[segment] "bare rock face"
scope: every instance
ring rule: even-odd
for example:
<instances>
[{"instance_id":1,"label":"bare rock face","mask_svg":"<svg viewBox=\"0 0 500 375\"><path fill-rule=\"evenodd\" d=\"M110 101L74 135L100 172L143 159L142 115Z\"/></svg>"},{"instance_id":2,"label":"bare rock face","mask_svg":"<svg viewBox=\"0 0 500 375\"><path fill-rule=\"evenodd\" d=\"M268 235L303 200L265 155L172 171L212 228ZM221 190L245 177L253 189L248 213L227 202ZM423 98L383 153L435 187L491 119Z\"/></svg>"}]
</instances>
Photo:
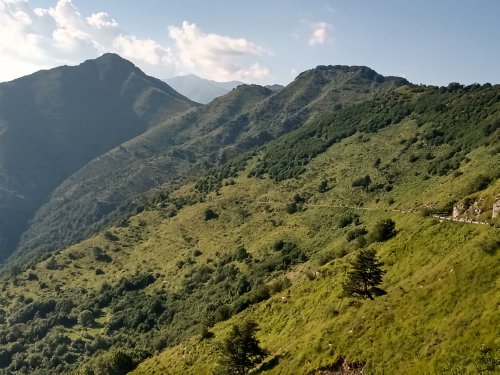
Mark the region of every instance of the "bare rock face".
<instances>
[{"instance_id":1,"label":"bare rock face","mask_svg":"<svg viewBox=\"0 0 500 375\"><path fill-rule=\"evenodd\" d=\"M453 207L452 217L457 219L465 216L469 218L476 218L480 216L480 215L484 213L484 206L483 208L484 198L479 198L474 200L469 198L467 198L460 202L456 203Z\"/></svg>"},{"instance_id":2,"label":"bare rock face","mask_svg":"<svg viewBox=\"0 0 500 375\"><path fill-rule=\"evenodd\" d=\"M493 203L492 214L492 219L494 219L500 216L500 196L496 196L496 200L494 204Z\"/></svg>"},{"instance_id":3,"label":"bare rock face","mask_svg":"<svg viewBox=\"0 0 500 375\"><path fill-rule=\"evenodd\" d=\"M455 218L453 219L461 217L461 215L463 215L466 210L466 208L464 204L464 202L460 202L453 205L452 217Z\"/></svg>"}]
</instances>

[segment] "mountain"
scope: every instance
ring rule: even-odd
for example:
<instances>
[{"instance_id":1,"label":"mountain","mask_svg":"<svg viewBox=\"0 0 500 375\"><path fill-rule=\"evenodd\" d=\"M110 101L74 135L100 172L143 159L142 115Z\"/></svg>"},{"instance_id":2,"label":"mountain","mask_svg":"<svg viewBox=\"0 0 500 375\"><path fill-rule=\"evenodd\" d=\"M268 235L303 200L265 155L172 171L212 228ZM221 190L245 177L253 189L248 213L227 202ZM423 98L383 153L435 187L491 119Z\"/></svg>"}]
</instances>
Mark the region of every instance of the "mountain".
<instances>
[{"instance_id":1,"label":"mountain","mask_svg":"<svg viewBox=\"0 0 500 375\"><path fill-rule=\"evenodd\" d=\"M266 374L375 373L396 374L457 373L498 373L498 313L499 243L500 86L482 85L437 87L406 84L371 95L357 96L356 90L333 92L344 100L340 106L324 105L329 90L309 98L308 121L249 152L232 158L228 151L226 161L175 187L160 188L145 200L140 210L118 224L33 263L22 265L3 277L0 292L0 373L68 373L205 374L217 372L225 339L246 319L257 322L256 337L268 353L263 364L253 372ZM235 113L244 112L255 121L248 128L256 130L265 105L275 109L279 103L300 103L314 87L304 88L319 77L325 86L360 88L369 69L332 68L307 71L301 76L304 80L275 94L258 86L241 87L216 103L224 114L234 100L241 99ZM384 271L379 288L385 292L372 299L340 297L354 260L365 251L374 249ZM167 122L182 125L185 115L207 123L189 130L196 134L210 124L218 130L206 106ZM320 78L333 75L341 82L347 72L353 79L337 85ZM279 120L273 120L271 131L280 131ZM255 99L248 111L242 99Z\"/></svg>"},{"instance_id":2,"label":"mountain","mask_svg":"<svg viewBox=\"0 0 500 375\"><path fill-rule=\"evenodd\" d=\"M106 54L101 57L73 67L66 66L40 72L0 85L0 261L6 258L14 249L21 235L40 206L47 201L55 188L67 178L96 157L154 127L169 117L198 106L175 91L162 81L149 77L129 62L114 54Z\"/></svg>"},{"instance_id":3,"label":"mountain","mask_svg":"<svg viewBox=\"0 0 500 375\"><path fill-rule=\"evenodd\" d=\"M274 85L266 85L265 87L271 90L272 91L278 91L284 88L284 86L282 85L276 84L272 84Z\"/></svg>"},{"instance_id":4,"label":"mountain","mask_svg":"<svg viewBox=\"0 0 500 375\"><path fill-rule=\"evenodd\" d=\"M241 85L203 107L195 108L162 123L94 160L69 178L56 189L50 199L36 214L30 227L26 230L18 247L10 260L34 259L33 257L64 247L88 237L106 226L119 222L132 210L142 210L142 196L152 189L163 189L174 187L184 180L201 174L208 168L250 150L299 127L304 126L317 115L327 110L335 111L343 106L358 102L407 83L404 79L396 77L383 77L367 67L321 66L297 76L296 80L283 89L274 93L270 90L256 85Z\"/></svg>"},{"instance_id":5,"label":"mountain","mask_svg":"<svg viewBox=\"0 0 500 375\"><path fill-rule=\"evenodd\" d=\"M164 81L177 91L183 95L198 103L207 104L217 97L223 96L232 89L244 83L243 82L235 81L223 82L219 82L202 78L193 74L178 76L166 79Z\"/></svg>"}]
</instances>

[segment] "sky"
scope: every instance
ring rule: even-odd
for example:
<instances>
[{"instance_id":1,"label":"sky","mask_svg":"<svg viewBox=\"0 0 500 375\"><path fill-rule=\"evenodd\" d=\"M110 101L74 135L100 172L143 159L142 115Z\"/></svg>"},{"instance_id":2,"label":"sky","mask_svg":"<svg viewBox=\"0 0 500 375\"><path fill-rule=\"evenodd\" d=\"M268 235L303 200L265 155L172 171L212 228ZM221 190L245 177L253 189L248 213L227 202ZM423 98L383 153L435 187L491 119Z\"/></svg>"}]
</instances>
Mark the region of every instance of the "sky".
<instances>
[{"instance_id":1,"label":"sky","mask_svg":"<svg viewBox=\"0 0 500 375\"><path fill-rule=\"evenodd\" d=\"M148 0L134 1L112 0L0 0L0 83L37 71L63 65L76 65L85 60L95 58L106 52L114 52L131 61L148 74L163 79L182 74L196 74L204 78L220 81L236 80L259 84L288 84L301 72L319 65L365 65L384 75L402 76L415 83L446 85L451 82L470 83L500 83L500 0L342 0L231 0Z\"/></svg>"}]
</instances>

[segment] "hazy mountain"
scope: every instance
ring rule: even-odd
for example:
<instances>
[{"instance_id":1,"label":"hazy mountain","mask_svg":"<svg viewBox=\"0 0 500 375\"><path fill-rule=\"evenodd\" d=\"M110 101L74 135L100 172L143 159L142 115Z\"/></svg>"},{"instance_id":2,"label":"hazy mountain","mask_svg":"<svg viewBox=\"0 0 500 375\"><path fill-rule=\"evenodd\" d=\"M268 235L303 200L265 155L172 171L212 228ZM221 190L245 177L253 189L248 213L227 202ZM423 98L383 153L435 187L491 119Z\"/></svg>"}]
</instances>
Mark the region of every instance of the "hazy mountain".
<instances>
[{"instance_id":1,"label":"hazy mountain","mask_svg":"<svg viewBox=\"0 0 500 375\"><path fill-rule=\"evenodd\" d=\"M257 85L241 85L222 97L217 98L208 105L174 117L91 162L58 187L49 201L39 211L24 236L14 258L26 258L62 247L83 239L120 218L121 214L136 208L141 209L140 197L150 189L174 185L186 178L191 178L203 172L209 167L263 144L306 123L320 113L337 109L363 100L376 94L407 83L405 79L394 77L383 77L367 67L322 66L300 74L295 81L276 93Z\"/></svg>"},{"instance_id":2,"label":"hazy mountain","mask_svg":"<svg viewBox=\"0 0 500 375\"><path fill-rule=\"evenodd\" d=\"M272 85L266 85L265 87L271 90L272 91L278 91L284 88L285 86L278 84L274 84Z\"/></svg>"},{"instance_id":3,"label":"hazy mountain","mask_svg":"<svg viewBox=\"0 0 500 375\"><path fill-rule=\"evenodd\" d=\"M0 85L0 260L6 257L15 247L21 233L29 226L28 222L40 206L47 201L55 188L68 177L96 157L155 126L164 119L194 107L195 103L181 95L160 80L147 76L131 63L114 54L108 54L72 67L65 66L37 73Z\"/></svg>"},{"instance_id":4,"label":"hazy mountain","mask_svg":"<svg viewBox=\"0 0 500 375\"><path fill-rule=\"evenodd\" d=\"M239 81L219 82L202 78L193 74L189 74L170 78L163 80L178 92L196 102L206 104L210 102L217 97L224 95L232 89L244 83Z\"/></svg>"}]
</instances>

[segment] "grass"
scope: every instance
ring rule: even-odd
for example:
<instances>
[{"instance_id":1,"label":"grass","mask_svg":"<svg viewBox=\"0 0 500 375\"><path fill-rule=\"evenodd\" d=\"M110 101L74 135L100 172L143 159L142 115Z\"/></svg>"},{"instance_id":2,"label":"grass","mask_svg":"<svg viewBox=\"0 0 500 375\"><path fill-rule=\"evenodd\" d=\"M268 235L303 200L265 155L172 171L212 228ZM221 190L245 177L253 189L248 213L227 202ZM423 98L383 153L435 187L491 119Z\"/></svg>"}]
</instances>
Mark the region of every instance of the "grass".
<instances>
[{"instance_id":1,"label":"grass","mask_svg":"<svg viewBox=\"0 0 500 375\"><path fill-rule=\"evenodd\" d=\"M137 344L146 347L167 332L169 341L167 349L157 348L152 351L153 356L139 365L134 372L151 374L210 373L217 359L216 345L228 332L232 325L246 318L254 318L261 328L258 337L271 354L268 367L263 373L289 374L304 373L335 362L340 357L365 364L364 373L472 373L489 364L483 350L489 348L498 354L499 342L498 292L499 256L495 243L499 235L497 227L438 221L421 213L427 206L439 208L450 202L471 196L484 198L483 218L491 217L491 204L500 191L497 179L478 191L470 191L479 175L495 173L500 162L493 133L489 143L473 148L458 166L462 174L427 175L427 169L433 162L421 156L431 150L437 159L450 151L447 144L419 148L418 142L407 143L416 133L430 130L431 126L407 119L373 133L359 133L340 141L310 161L298 178L274 182L267 176L247 177L265 151L253 156L231 185L224 180L220 189L209 193L198 193L193 182L171 192L166 209L155 205L134 216L124 226L107 229L113 236L102 233L64 250L3 283L0 298L4 310L10 317L24 305L19 296L41 300L58 297L69 297L79 303L71 313L76 314L102 294L103 285L118 286L122 279L144 273L155 276L155 281L136 294L132 303L125 293L116 293L113 298L133 306L144 299L167 295L168 306L176 309L171 324L147 331L121 331L114 346ZM202 267L216 268L216 263L242 246L253 256L253 261L232 261L234 266L247 276L275 255L274 244L281 240L294 243L311 259L284 271L270 270L257 281L268 284L285 276L292 282L289 287L211 327L216 338L201 341L197 329L212 314L207 305L215 302L210 298L218 291L208 280L195 291L196 300L184 299L185 280ZM359 247L359 242L345 239L349 231L363 227L370 231L377 220L391 217L396 223L398 234L387 242L370 244L379 253L387 271L382 286L389 294L357 305L338 298L349 262ZM106 325L113 319L113 304L99 310L96 324L86 329L77 324L51 327L51 333L63 333L74 342L79 339L90 345L100 335L112 338ZM370 174L372 182L368 189L353 187L352 180ZM358 214L359 222L340 227L339 223L345 214ZM98 262L91 250L100 247L112 260L108 262ZM104 351L97 351L78 358L90 363ZM218 219L205 220L204 213L208 208L217 213ZM286 206L293 200L297 201L297 213L287 213ZM169 215L173 206L182 200L190 202L176 208L176 216ZM318 191L321 180L327 180L329 189L323 192ZM232 301L227 293L214 308ZM28 280L29 272L36 274L38 280ZM176 298L188 302L177 305ZM421 155L411 162L410 155ZM104 273L96 276L96 268Z\"/></svg>"}]
</instances>

